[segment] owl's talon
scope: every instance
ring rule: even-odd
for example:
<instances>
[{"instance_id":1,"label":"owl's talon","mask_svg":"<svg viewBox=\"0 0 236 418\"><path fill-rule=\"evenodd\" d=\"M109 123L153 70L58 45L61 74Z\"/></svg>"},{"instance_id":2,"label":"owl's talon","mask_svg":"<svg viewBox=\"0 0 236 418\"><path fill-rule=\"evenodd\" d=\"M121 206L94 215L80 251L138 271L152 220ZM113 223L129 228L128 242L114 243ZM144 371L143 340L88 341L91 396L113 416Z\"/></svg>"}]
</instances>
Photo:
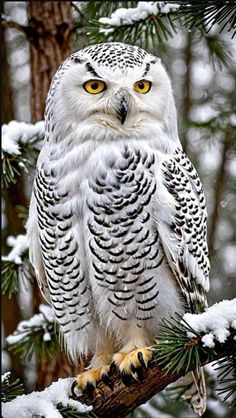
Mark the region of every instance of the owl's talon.
<instances>
[{"instance_id":1,"label":"owl's talon","mask_svg":"<svg viewBox=\"0 0 236 418\"><path fill-rule=\"evenodd\" d=\"M115 360L113 360L110 365L109 373L112 374L117 370L116 364Z\"/></svg>"},{"instance_id":2,"label":"owl's talon","mask_svg":"<svg viewBox=\"0 0 236 418\"><path fill-rule=\"evenodd\" d=\"M146 370L148 370L147 364L145 363L142 352L139 351L137 356L140 363L142 367Z\"/></svg>"},{"instance_id":3,"label":"owl's talon","mask_svg":"<svg viewBox=\"0 0 236 418\"><path fill-rule=\"evenodd\" d=\"M72 383L71 387L71 391L72 397L74 400L77 400L78 396L78 392L77 394L75 390L77 387L77 382L76 380Z\"/></svg>"},{"instance_id":4,"label":"owl's talon","mask_svg":"<svg viewBox=\"0 0 236 418\"><path fill-rule=\"evenodd\" d=\"M121 373L121 379L124 385L128 387L130 386L132 382L132 378L131 375L126 374L123 370Z\"/></svg>"},{"instance_id":5,"label":"owl's talon","mask_svg":"<svg viewBox=\"0 0 236 418\"><path fill-rule=\"evenodd\" d=\"M93 399L93 395L94 393L95 387L92 383L88 382L86 386L84 391L87 393L89 399L91 400Z\"/></svg>"},{"instance_id":6,"label":"owl's talon","mask_svg":"<svg viewBox=\"0 0 236 418\"><path fill-rule=\"evenodd\" d=\"M109 376L105 373L102 374L102 379L103 383L107 386L112 390L113 390L114 385L112 381L110 380Z\"/></svg>"},{"instance_id":7,"label":"owl's talon","mask_svg":"<svg viewBox=\"0 0 236 418\"><path fill-rule=\"evenodd\" d=\"M140 382L142 382L144 380L143 369L142 367L138 367L136 370L136 372L138 379L136 379Z\"/></svg>"},{"instance_id":8,"label":"owl's talon","mask_svg":"<svg viewBox=\"0 0 236 418\"><path fill-rule=\"evenodd\" d=\"M76 384L75 382L72 386L74 387L70 390L73 390L73 394L75 394L75 387L82 392L86 392L88 395L90 399L92 399L94 390L96 389L98 383L103 380L105 375L106 375L109 380L110 380L107 374L109 369L109 365L106 365L99 368L93 368L86 371L78 375L77 377ZM107 381L108 384L108 380Z\"/></svg>"},{"instance_id":9,"label":"owl's talon","mask_svg":"<svg viewBox=\"0 0 236 418\"><path fill-rule=\"evenodd\" d=\"M130 378L133 377L136 381L142 382L144 378L143 374L144 370L147 370L150 362L153 356L152 349L149 347L145 347L136 349L128 353L126 352L121 352L114 354L112 362L110 366L110 370L115 370L113 369L118 368L120 372L122 381L126 386L130 386Z\"/></svg>"}]
</instances>

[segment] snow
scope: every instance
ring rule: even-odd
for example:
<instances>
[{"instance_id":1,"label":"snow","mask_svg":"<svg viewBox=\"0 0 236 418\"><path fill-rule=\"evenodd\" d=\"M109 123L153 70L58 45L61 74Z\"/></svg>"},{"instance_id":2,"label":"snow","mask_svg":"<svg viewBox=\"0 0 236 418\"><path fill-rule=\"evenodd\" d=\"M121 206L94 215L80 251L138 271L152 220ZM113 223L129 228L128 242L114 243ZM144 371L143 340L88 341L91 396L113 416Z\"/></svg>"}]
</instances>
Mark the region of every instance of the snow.
<instances>
[{"instance_id":1,"label":"snow","mask_svg":"<svg viewBox=\"0 0 236 418\"><path fill-rule=\"evenodd\" d=\"M55 318L53 310L49 305L45 305L41 304L39 308L40 313L33 315L30 319L19 322L16 329L13 334L6 336L6 342L10 345L15 344L23 339L31 332L31 328L39 327L37 328L43 328L45 332L44 331L43 340L46 342L52 340L48 328L48 327L55 322Z\"/></svg>"},{"instance_id":2,"label":"snow","mask_svg":"<svg viewBox=\"0 0 236 418\"><path fill-rule=\"evenodd\" d=\"M5 261L10 261L14 263L19 265L22 264L22 260L21 256L23 255L25 251L27 251L29 247L26 235L19 235L15 237L13 236L9 236L6 241L8 246L12 247L12 249L7 256L2 256L2 260Z\"/></svg>"},{"instance_id":3,"label":"snow","mask_svg":"<svg viewBox=\"0 0 236 418\"><path fill-rule=\"evenodd\" d=\"M224 343L230 335L230 328L236 329L236 298L230 300L224 300L215 304L206 310L208 311L201 314L194 314L186 313L183 318L193 329L197 334L205 334L202 338L203 346L211 348L214 348L216 340L217 342ZM188 332L189 337L193 337L193 333Z\"/></svg>"},{"instance_id":4,"label":"snow","mask_svg":"<svg viewBox=\"0 0 236 418\"><path fill-rule=\"evenodd\" d=\"M1 382L3 383L5 380L9 380L11 375L11 372L9 371L6 372L1 375Z\"/></svg>"},{"instance_id":5,"label":"snow","mask_svg":"<svg viewBox=\"0 0 236 418\"><path fill-rule=\"evenodd\" d=\"M170 3L166 4L163 2L153 2L139 1L137 7L133 8L120 8L116 10L116 11L112 13L110 18L106 17L100 17L99 22L103 24L107 24L112 26L131 25L135 22L146 19L149 15L167 14L175 11L179 9L179 5L174 3L170 4Z\"/></svg>"},{"instance_id":6,"label":"snow","mask_svg":"<svg viewBox=\"0 0 236 418\"><path fill-rule=\"evenodd\" d=\"M59 380L41 392L33 392L27 395L23 395L19 396L13 400L2 405L2 413L3 418L21 417L22 418L32 418L32 415L42 415L46 418L61 418L62 416L56 408L57 403L61 403L65 406L69 406L75 408L77 412L84 413L92 410L92 406L88 406L83 404L78 401L72 400L68 397L71 395L71 386L75 378L64 378Z\"/></svg>"},{"instance_id":7,"label":"snow","mask_svg":"<svg viewBox=\"0 0 236 418\"><path fill-rule=\"evenodd\" d=\"M40 121L35 124L33 124L22 122L18 122L13 120L7 124L2 124L2 150L10 155L21 155L20 145L25 144L30 142L37 137L41 139L44 135L44 121Z\"/></svg>"}]
</instances>

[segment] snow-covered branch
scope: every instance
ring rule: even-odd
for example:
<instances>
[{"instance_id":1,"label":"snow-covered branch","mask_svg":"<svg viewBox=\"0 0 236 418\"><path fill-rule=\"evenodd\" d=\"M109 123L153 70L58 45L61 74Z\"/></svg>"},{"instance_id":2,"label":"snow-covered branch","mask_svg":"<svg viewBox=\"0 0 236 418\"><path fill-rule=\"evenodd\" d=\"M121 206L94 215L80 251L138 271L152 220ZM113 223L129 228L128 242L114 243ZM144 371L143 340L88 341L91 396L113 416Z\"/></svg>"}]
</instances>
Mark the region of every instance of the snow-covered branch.
<instances>
[{"instance_id":1,"label":"snow-covered branch","mask_svg":"<svg viewBox=\"0 0 236 418\"><path fill-rule=\"evenodd\" d=\"M3 182L6 187L11 183L16 182L16 177L19 176L21 170L23 169L27 172L30 165L34 166L39 151L41 147L44 134L44 121L40 121L35 124L20 122L14 120L2 126L2 162Z\"/></svg>"},{"instance_id":2,"label":"snow-covered branch","mask_svg":"<svg viewBox=\"0 0 236 418\"><path fill-rule=\"evenodd\" d=\"M101 17L99 20L100 23L105 24L116 27L121 26L131 25L139 21L142 21L149 17L149 16L156 17L159 15L170 14L168 13L174 12L179 9L179 5L174 3L169 3L165 4L165 2L160 1L154 2L142 1L138 3L137 7L131 8L121 8L117 9L114 13L112 13L110 18L106 17Z\"/></svg>"}]
</instances>

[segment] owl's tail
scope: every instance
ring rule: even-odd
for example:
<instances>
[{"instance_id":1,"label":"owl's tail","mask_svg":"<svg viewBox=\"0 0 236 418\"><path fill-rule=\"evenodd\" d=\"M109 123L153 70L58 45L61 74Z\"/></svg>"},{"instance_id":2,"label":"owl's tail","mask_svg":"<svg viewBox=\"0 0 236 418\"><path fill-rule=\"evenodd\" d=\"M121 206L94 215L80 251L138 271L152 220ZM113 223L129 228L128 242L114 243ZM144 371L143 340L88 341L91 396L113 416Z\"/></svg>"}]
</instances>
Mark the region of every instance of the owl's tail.
<instances>
[{"instance_id":1,"label":"owl's tail","mask_svg":"<svg viewBox=\"0 0 236 418\"><path fill-rule=\"evenodd\" d=\"M183 377L178 380L178 385L180 382L181 386L186 386L186 390L182 396L182 399L186 400L194 411L196 413L200 416L202 416L206 409L206 389L204 373L202 368L199 368L189 373Z\"/></svg>"}]
</instances>

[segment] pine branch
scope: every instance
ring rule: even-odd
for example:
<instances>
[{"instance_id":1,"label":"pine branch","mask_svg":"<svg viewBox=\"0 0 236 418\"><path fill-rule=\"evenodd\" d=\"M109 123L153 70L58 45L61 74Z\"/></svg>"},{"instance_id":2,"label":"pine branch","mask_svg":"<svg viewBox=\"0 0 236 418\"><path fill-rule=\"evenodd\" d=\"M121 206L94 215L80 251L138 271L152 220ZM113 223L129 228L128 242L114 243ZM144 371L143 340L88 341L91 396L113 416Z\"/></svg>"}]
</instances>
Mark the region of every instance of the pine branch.
<instances>
[{"instance_id":1,"label":"pine branch","mask_svg":"<svg viewBox=\"0 0 236 418\"><path fill-rule=\"evenodd\" d=\"M175 35L177 22L189 30L198 29L205 37L214 26L218 25L220 33L226 30L232 33L232 39L235 35L236 31L236 10L233 5L234 1L210 1L206 2L201 0L192 2L188 1L178 2L149 2L149 7L139 6L138 2L128 2L124 5L119 2L100 2L87 2L85 14L90 24L88 35L92 43L111 41L120 41L138 45L145 48L154 48L158 43L158 47L163 46L167 40ZM228 58L222 49L220 50L214 39L211 41L211 37L216 39L213 35L209 36L209 49L214 51L214 55L223 64Z\"/></svg>"},{"instance_id":2,"label":"pine branch","mask_svg":"<svg viewBox=\"0 0 236 418\"><path fill-rule=\"evenodd\" d=\"M3 403L11 401L24 392L23 386L19 379L17 379L13 382L10 382L10 377L11 375L9 371L2 376L1 391L1 400Z\"/></svg>"},{"instance_id":3,"label":"pine branch","mask_svg":"<svg viewBox=\"0 0 236 418\"><path fill-rule=\"evenodd\" d=\"M194 27L203 30L206 34L211 30L214 25L218 24L220 27L220 33L226 30L232 33L232 39L236 33L236 15L235 2L233 1L217 0L219 1L212 0L208 1L200 0L195 2L184 1L178 11L176 18L184 17L184 21L185 25L191 29Z\"/></svg>"},{"instance_id":4,"label":"pine branch","mask_svg":"<svg viewBox=\"0 0 236 418\"><path fill-rule=\"evenodd\" d=\"M55 320L52 312L52 308L46 305L40 305L39 309L40 313L35 315L28 320L20 322L15 332L6 338L7 346L6 348L10 351L20 354L23 360L31 360L34 353L37 358L52 358L60 349L59 328L58 324Z\"/></svg>"},{"instance_id":5,"label":"pine branch","mask_svg":"<svg viewBox=\"0 0 236 418\"><path fill-rule=\"evenodd\" d=\"M34 168L42 142L44 135L44 122L39 122L35 125L22 122L11 121L9 124L3 125L2 130L2 180L3 186L7 188L11 182L15 184L23 169L27 173L29 169Z\"/></svg>"},{"instance_id":6,"label":"pine branch","mask_svg":"<svg viewBox=\"0 0 236 418\"><path fill-rule=\"evenodd\" d=\"M20 290L25 287L27 288L28 283L33 281L33 273L29 261L28 248L28 244L25 235L19 235L15 237L9 236L7 240L8 245L13 247L7 256L2 256L1 272L2 278L2 283L1 290L3 295L7 294L10 299L14 294L19 294ZM26 216L26 208L20 208L21 216Z\"/></svg>"}]
</instances>

